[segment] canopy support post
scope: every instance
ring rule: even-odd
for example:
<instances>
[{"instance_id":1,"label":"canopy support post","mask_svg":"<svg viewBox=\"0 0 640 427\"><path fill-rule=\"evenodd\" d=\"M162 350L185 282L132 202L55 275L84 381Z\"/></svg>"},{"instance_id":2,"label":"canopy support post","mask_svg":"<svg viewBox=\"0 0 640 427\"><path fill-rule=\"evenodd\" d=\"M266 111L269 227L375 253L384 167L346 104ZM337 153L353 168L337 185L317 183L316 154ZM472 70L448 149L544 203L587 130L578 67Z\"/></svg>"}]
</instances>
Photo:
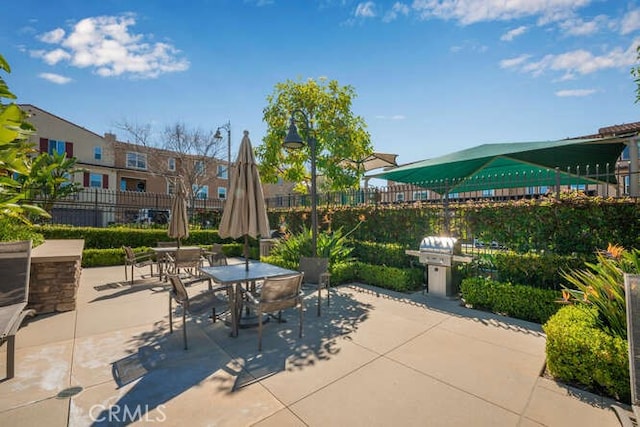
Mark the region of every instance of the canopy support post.
<instances>
[{"instance_id":1,"label":"canopy support post","mask_svg":"<svg viewBox=\"0 0 640 427\"><path fill-rule=\"evenodd\" d=\"M629 169L629 195L632 197L637 197L640 195L639 170L639 162L638 136L636 135L628 140L626 144L629 148L629 156L630 160Z\"/></svg>"}]
</instances>

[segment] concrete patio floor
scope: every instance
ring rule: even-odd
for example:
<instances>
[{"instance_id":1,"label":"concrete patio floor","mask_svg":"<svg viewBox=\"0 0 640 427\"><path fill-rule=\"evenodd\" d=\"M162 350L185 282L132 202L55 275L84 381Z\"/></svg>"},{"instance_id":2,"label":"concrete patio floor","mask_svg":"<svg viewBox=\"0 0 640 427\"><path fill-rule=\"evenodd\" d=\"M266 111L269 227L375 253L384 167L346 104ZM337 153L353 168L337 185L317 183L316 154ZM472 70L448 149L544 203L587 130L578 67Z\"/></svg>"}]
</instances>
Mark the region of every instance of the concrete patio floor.
<instances>
[{"instance_id":1,"label":"concrete patio floor","mask_svg":"<svg viewBox=\"0 0 640 427\"><path fill-rule=\"evenodd\" d=\"M245 426L389 426L620 426L608 400L561 385L540 376L545 364L545 338L540 326L461 307L458 302L418 294L404 295L357 284L335 288L330 307L323 306L322 317L316 317L316 294L307 294L303 339L297 337L297 313L285 312L288 323L271 322L265 325L262 354L257 351L257 329L241 329L238 338L230 338L228 326L204 317L188 321L189 351L182 350L181 317L174 318L176 331L169 335L167 291L158 282L142 281L133 286L125 285L123 267L83 269L76 311L34 317L17 334L16 378L0 382L0 426L86 426L90 425ZM4 376L6 345L0 348L0 375Z\"/></svg>"}]
</instances>

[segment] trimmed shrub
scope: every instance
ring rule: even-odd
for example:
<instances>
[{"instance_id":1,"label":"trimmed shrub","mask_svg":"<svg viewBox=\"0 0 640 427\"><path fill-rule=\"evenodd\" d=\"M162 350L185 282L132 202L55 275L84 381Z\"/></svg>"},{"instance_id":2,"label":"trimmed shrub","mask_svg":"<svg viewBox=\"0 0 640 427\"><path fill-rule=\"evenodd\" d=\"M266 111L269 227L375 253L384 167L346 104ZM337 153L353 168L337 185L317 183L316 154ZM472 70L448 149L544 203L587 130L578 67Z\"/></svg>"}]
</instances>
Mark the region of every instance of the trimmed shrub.
<instances>
[{"instance_id":1,"label":"trimmed shrub","mask_svg":"<svg viewBox=\"0 0 640 427\"><path fill-rule=\"evenodd\" d=\"M548 253L532 253L520 254L509 251L507 252L498 252L493 255L493 263L497 271L498 279L503 282L508 282L548 289L561 289L567 282L562 275L562 271L566 271L583 267L584 263L587 258L585 255L580 256L560 255Z\"/></svg>"},{"instance_id":2,"label":"trimmed shrub","mask_svg":"<svg viewBox=\"0 0 640 427\"><path fill-rule=\"evenodd\" d=\"M474 308L486 309L495 313L541 324L547 321L562 306L557 302L561 300L561 292L547 289L534 288L529 286L498 282L488 278L477 277L464 279L461 284L461 292L463 300Z\"/></svg>"},{"instance_id":3,"label":"trimmed shrub","mask_svg":"<svg viewBox=\"0 0 640 427\"><path fill-rule=\"evenodd\" d=\"M350 243L354 246L353 256L363 263L381 265L400 268L405 268L409 266L418 259L405 254L405 249L403 245L395 243L380 243L368 241L357 241L355 240Z\"/></svg>"},{"instance_id":4,"label":"trimmed shrub","mask_svg":"<svg viewBox=\"0 0 640 427\"><path fill-rule=\"evenodd\" d=\"M547 365L549 372L558 380L571 384L575 384L587 389L613 398L626 403L630 403L630 387L628 357L628 345L626 340L607 334L598 327L597 316L597 311L594 307L569 305L561 308L543 327L547 337L546 343Z\"/></svg>"},{"instance_id":5,"label":"trimmed shrub","mask_svg":"<svg viewBox=\"0 0 640 427\"><path fill-rule=\"evenodd\" d=\"M390 289L401 292L407 292L421 289L422 285L423 272L422 268L409 268L403 269L392 267L368 264L360 262L344 262L330 265L331 275L331 284L335 285L357 281L387 289ZM297 264L274 255L266 257L262 257L262 261L294 270L298 268Z\"/></svg>"}]
</instances>

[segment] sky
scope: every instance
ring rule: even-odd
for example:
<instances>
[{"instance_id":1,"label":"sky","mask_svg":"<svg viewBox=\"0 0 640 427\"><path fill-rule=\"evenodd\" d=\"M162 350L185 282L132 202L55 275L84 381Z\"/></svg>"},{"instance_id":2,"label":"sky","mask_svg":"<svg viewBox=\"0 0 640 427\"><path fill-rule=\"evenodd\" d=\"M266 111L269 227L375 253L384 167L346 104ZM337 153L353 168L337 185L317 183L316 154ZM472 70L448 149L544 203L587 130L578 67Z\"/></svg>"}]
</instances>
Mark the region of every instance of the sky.
<instances>
[{"instance_id":1,"label":"sky","mask_svg":"<svg viewBox=\"0 0 640 427\"><path fill-rule=\"evenodd\" d=\"M486 143L546 141L597 133L600 127L639 121L640 104L635 104L636 86L629 70L638 64L636 48L640 42L640 0L417 0L395 1L318 0L23 0L5 6L0 17L0 52L11 65L11 73L3 76L19 102L32 104L101 135L111 131L125 142L129 137L118 127L125 122L150 125L157 138L165 127L180 122L193 129L211 130L230 122L232 151L236 153L244 130L248 130L254 147L267 132L261 113L278 82L325 78L353 87L356 94L351 111L365 120L375 152L396 153L400 164L432 158Z\"/></svg>"}]
</instances>

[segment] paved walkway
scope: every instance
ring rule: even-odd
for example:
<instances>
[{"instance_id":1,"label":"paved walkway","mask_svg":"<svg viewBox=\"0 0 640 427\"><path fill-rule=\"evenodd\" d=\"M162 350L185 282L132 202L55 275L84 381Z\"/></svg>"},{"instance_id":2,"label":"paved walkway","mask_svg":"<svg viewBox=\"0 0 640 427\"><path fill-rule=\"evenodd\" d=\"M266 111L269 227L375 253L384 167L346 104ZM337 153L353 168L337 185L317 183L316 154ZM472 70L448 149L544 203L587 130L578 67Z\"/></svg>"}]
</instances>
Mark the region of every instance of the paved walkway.
<instances>
[{"instance_id":1,"label":"paved walkway","mask_svg":"<svg viewBox=\"0 0 640 427\"><path fill-rule=\"evenodd\" d=\"M315 295L307 296L303 339L297 339L295 312L285 313L290 322L266 324L262 353L257 353L257 330L241 329L239 338L230 338L224 322L213 323L205 317L188 322L189 350L183 350L179 316L176 323L178 333L168 334L168 298L166 289L153 282L140 282L132 287L123 284L123 267L83 269L77 311L36 317L17 333L16 378L0 383L0 426L73 426L133 424L177 426L392 426L616 426L620 425L607 400L573 390L541 377L545 359L545 338L539 326L460 307L458 303L417 294L408 296L356 285L339 287L321 317L315 316ZM6 346L0 347L0 372L4 372Z\"/></svg>"}]
</instances>

